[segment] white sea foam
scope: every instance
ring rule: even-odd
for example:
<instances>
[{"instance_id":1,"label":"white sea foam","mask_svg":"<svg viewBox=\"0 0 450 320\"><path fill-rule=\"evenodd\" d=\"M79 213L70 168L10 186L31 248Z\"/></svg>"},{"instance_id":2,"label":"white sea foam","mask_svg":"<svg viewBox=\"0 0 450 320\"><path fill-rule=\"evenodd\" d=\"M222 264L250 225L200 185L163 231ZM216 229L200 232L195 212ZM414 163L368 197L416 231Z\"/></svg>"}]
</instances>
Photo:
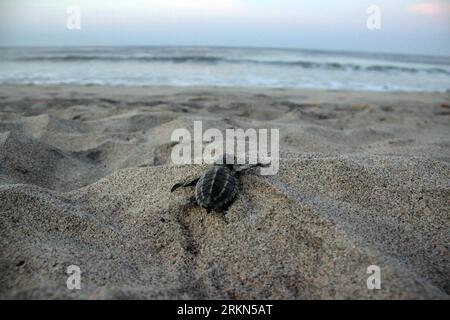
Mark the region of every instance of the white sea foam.
<instances>
[{"instance_id":1,"label":"white sea foam","mask_svg":"<svg viewBox=\"0 0 450 320\"><path fill-rule=\"evenodd\" d=\"M217 86L231 86L334 89L339 90L400 91L446 91L450 89L450 57L440 57L382 54L272 49L176 47L80 47L76 48L0 48L0 83L35 84L71 84L138 85Z\"/></svg>"}]
</instances>

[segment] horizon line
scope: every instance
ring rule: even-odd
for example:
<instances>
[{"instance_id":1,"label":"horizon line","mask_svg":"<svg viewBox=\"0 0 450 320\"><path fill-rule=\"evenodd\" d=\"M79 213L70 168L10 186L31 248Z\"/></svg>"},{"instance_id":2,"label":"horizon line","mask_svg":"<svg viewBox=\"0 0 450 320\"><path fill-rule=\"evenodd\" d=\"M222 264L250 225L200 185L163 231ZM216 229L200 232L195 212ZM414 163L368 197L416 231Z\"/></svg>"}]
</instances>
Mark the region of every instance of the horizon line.
<instances>
[{"instance_id":1,"label":"horizon line","mask_svg":"<svg viewBox=\"0 0 450 320\"><path fill-rule=\"evenodd\" d=\"M230 49L251 49L274 50L306 51L313 52L347 53L354 54L364 54L387 55L416 56L442 58L450 58L450 54L446 55L439 54L421 53L386 52L380 51L367 51L357 50L335 49L301 48L303 47L281 47L259 46L246 46L224 45L160 45L140 44L122 45L124 44L110 45L92 45L88 44L76 45L19 45L9 46L0 44L0 49L36 48L68 48L99 47L110 47L135 48L139 47L168 48L207 48Z\"/></svg>"}]
</instances>

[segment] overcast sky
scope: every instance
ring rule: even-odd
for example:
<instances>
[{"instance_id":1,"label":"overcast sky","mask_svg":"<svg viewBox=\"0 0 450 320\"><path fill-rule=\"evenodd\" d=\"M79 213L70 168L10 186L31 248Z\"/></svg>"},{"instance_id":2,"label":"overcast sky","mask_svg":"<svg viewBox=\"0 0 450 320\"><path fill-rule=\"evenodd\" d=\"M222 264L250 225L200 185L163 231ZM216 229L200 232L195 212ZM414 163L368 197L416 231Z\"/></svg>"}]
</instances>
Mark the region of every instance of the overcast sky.
<instances>
[{"instance_id":1,"label":"overcast sky","mask_svg":"<svg viewBox=\"0 0 450 320\"><path fill-rule=\"evenodd\" d=\"M0 0L0 46L60 46L83 45L184 45L284 47L425 54L450 55L450 0L427 1L401 0L366 1L328 0L152 0ZM372 3L381 7L381 30L368 30L366 26L367 9ZM67 9L71 5L77 5L81 10L81 30L70 30L66 29Z\"/></svg>"}]
</instances>

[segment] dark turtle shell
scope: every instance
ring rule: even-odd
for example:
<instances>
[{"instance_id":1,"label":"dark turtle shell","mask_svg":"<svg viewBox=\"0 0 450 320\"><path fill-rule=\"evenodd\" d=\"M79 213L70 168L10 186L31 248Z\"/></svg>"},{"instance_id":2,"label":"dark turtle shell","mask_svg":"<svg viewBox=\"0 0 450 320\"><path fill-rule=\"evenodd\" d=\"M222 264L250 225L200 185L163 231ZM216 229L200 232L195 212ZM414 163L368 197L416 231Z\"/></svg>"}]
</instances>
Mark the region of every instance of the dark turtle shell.
<instances>
[{"instance_id":1,"label":"dark turtle shell","mask_svg":"<svg viewBox=\"0 0 450 320\"><path fill-rule=\"evenodd\" d=\"M211 168L201 175L196 185L195 192L195 197L199 206L209 209L221 209L233 200L238 191L238 180L235 174L225 166L217 165Z\"/></svg>"}]
</instances>

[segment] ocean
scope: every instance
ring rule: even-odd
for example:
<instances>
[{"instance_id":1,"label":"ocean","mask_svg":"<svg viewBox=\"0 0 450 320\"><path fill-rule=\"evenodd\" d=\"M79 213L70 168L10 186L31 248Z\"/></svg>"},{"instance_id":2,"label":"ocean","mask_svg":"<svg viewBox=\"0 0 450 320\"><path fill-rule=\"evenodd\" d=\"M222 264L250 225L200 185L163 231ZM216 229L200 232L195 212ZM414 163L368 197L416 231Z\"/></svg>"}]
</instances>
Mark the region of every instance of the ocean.
<instances>
[{"instance_id":1,"label":"ocean","mask_svg":"<svg viewBox=\"0 0 450 320\"><path fill-rule=\"evenodd\" d=\"M395 91L415 91L438 92L450 91L450 57L441 57L409 55L286 49L186 47L65 47L63 48L0 48L0 84L52 84L113 85L158 85L181 86L221 86L324 89L339 90Z\"/></svg>"}]
</instances>

